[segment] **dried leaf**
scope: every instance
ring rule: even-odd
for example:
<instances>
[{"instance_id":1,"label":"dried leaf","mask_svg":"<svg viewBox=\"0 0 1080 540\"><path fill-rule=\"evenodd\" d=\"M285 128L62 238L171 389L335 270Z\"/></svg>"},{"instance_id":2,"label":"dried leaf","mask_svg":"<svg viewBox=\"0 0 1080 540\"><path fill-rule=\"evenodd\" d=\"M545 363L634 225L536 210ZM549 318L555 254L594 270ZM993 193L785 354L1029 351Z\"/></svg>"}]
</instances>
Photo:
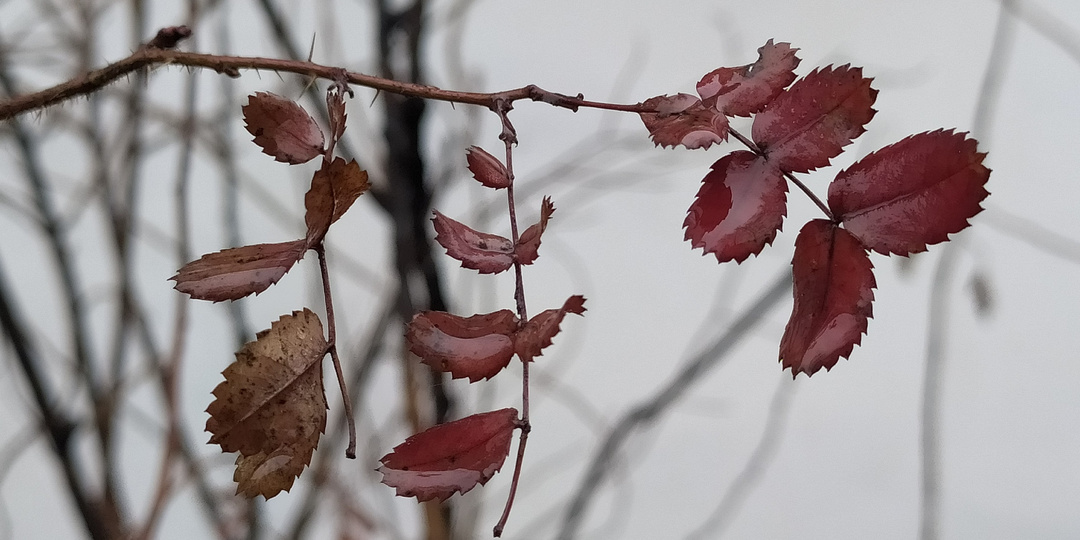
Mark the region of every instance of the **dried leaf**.
<instances>
[{"instance_id":1,"label":"dried leaf","mask_svg":"<svg viewBox=\"0 0 1080 540\"><path fill-rule=\"evenodd\" d=\"M283 490L288 490L304 466L308 464L321 434L325 430L327 404L323 389L322 362L328 347L319 318L311 310L305 309L282 317L236 353L236 361L224 369L225 380L214 389L215 399L206 410L210 415L205 429L212 434L210 444L219 444L224 452L238 452L246 459L238 459L235 478L241 483L237 491L249 495L262 494L268 498Z\"/></svg>"},{"instance_id":2,"label":"dried leaf","mask_svg":"<svg viewBox=\"0 0 1080 540\"><path fill-rule=\"evenodd\" d=\"M495 157L478 146L471 146L466 150L468 167L475 179L485 186L496 189L505 188L511 184L506 167Z\"/></svg>"},{"instance_id":3,"label":"dried leaf","mask_svg":"<svg viewBox=\"0 0 1080 540\"><path fill-rule=\"evenodd\" d=\"M406 330L406 339L410 351L417 355L426 364L438 371L451 373L453 378L469 378L471 382L492 377L508 365L514 353L514 343L511 335L518 329L518 319L514 313L508 310L464 318L443 312L428 311L419 313L413 317Z\"/></svg>"},{"instance_id":4,"label":"dried leaf","mask_svg":"<svg viewBox=\"0 0 1080 540\"><path fill-rule=\"evenodd\" d=\"M323 240L332 222L334 211L334 192L328 162L324 161L322 166L313 174L310 187L305 196L305 223L307 227L306 242L309 248L314 246Z\"/></svg>"},{"instance_id":5,"label":"dried leaf","mask_svg":"<svg viewBox=\"0 0 1080 540\"><path fill-rule=\"evenodd\" d=\"M658 96L645 101L643 105L657 108L657 113L640 113L641 118L656 145L665 147L682 145L689 149L708 148L713 144L726 140L729 126L727 117L713 108L704 106L698 98L688 94L680 94L673 96Z\"/></svg>"},{"instance_id":6,"label":"dried leaf","mask_svg":"<svg viewBox=\"0 0 1080 540\"><path fill-rule=\"evenodd\" d=\"M462 267L478 270L481 274L498 273L508 269L513 265L514 243L502 236L479 232L436 211L432 220L437 234L435 240L446 249L449 256L462 262Z\"/></svg>"},{"instance_id":7,"label":"dried leaf","mask_svg":"<svg viewBox=\"0 0 1080 540\"><path fill-rule=\"evenodd\" d=\"M515 255L518 261L522 264L531 264L538 258L538 251L541 241L541 237L555 208L549 197L545 197L542 202L540 214L539 222L529 227L520 236L515 251Z\"/></svg>"},{"instance_id":8,"label":"dried leaf","mask_svg":"<svg viewBox=\"0 0 1080 540\"><path fill-rule=\"evenodd\" d=\"M704 253L713 253L720 263L734 260L740 263L750 255L759 253L766 245L771 243L780 229L786 212L786 199L787 185L779 170L765 159L746 151L736 151L714 163L711 171L705 178L684 222L686 240L690 240L693 248L704 248Z\"/></svg>"},{"instance_id":9,"label":"dried leaf","mask_svg":"<svg viewBox=\"0 0 1080 540\"><path fill-rule=\"evenodd\" d=\"M528 322L515 336L515 349L520 358L524 361L532 361L534 357L542 355L542 349L552 344L552 339L559 331L561 322L567 313L582 315L586 311L584 307L585 297L578 295L574 295L567 299L563 306L559 309L549 309L531 318Z\"/></svg>"},{"instance_id":10,"label":"dried leaf","mask_svg":"<svg viewBox=\"0 0 1080 540\"><path fill-rule=\"evenodd\" d=\"M266 92L257 92L249 97L249 103L242 108L246 123L246 130L254 136L254 142L262 148L264 153L273 156L275 160L292 164L304 163L323 153L324 135L310 115L294 101Z\"/></svg>"},{"instance_id":11,"label":"dried leaf","mask_svg":"<svg viewBox=\"0 0 1080 540\"><path fill-rule=\"evenodd\" d=\"M511 408L473 415L456 421L438 425L408 438L381 459L382 466L377 470L383 474L382 483L395 488L398 496L416 497L420 502L435 499L444 500L455 493L466 493L478 484L485 484L501 467L508 453L513 432L518 423L518 410Z\"/></svg>"},{"instance_id":12,"label":"dried leaf","mask_svg":"<svg viewBox=\"0 0 1080 540\"><path fill-rule=\"evenodd\" d=\"M176 282L175 289L197 299L214 301L235 300L254 293L258 294L277 282L291 267L295 262L302 258L307 249L305 239L289 242L269 244L259 244L227 249L206 255L184 266L170 279Z\"/></svg>"},{"instance_id":13,"label":"dried leaf","mask_svg":"<svg viewBox=\"0 0 1080 540\"><path fill-rule=\"evenodd\" d=\"M327 90L326 99L331 137L335 141L340 140L346 127L346 113L344 99L341 89L338 85L331 85Z\"/></svg>"},{"instance_id":14,"label":"dried leaf","mask_svg":"<svg viewBox=\"0 0 1080 540\"><path fill-rule=\"evenodd\" d=\"M968 220L982 210L980 203L988 194L984 187L991 171L982 164L985 154L976 151L977 141L966 137L966 133L954 133L950 130L937 130L911 136L867 156L839 174L829 187L829 205L834 214L844 222L844 226L865 245L878 252L905 255L926 250L927 245L946 241L949 234L958 232L970 225Z\"/></svg>"},{"instance_id":15,"label":"dried leaf","mask_svg":"<svg viewBox=\"0 0 1080 540\"><path fill-rule=\"evenodd\" d=\"M771 38L764 46L758 49L759 59L753 64L731 68L720 68L704 76L696 86L703 102L728 116L747 116L760 111L786 88L796 77L793 70L799 65L800 61L794 54L799 49L791 48L789 43L781 43L775 44Z\"/></svg>"},{"instance_id":16,"label":"dried leaf","mask_svg":"<svg viewBox=\"0 0 1080 540\"><path fill-rule=\"evenodd\" d=\"M872 119L876 111L871 108L878 91L870 87L872 79L862 77L861 68L852 68L845 65L835 68L830 67L812 72L775 98L763 111L755 116L752 131L753 140L767 153L768 159L785 171L804 172L824 166L855 138L866 130L862 127Z\"/></svg>"},{"instance_id":17,"label":"dried leaf","mask_svg":"<svg viewBox=\"0 0 1080 540\"><path fill-rule=\"evenodd\" d=\"M876 285L868 252L851 233L826 220L812 220L803 227L796 240L793 261L794 307L780 345L780 358L785 368L791 368L794 377L801 372L810 376L822 368L831 369L841 357L848 357L854 346L861 342L861 335L866 332L868 319L872 316L873 289Z\"/></svg>"}]
</instances>

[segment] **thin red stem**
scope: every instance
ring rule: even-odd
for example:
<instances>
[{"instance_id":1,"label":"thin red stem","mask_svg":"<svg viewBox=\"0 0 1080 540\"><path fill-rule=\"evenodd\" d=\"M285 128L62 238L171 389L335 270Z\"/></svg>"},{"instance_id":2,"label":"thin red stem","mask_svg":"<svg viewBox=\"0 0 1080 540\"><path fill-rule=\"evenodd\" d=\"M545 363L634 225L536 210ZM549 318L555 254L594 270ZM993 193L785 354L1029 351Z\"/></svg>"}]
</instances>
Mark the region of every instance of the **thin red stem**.
<instances>
[{"instance_id":1,"label":"thin red stem","mask_svg":"<svg viewBox=\"0 0 1080 540\"><path fill-rule=\"evenodd\" d=\"M336 327L328 269L323 242L320 242L313 247L318 256L323 286L328 331L328 351L331 356L343 401L344 409L349 435L349 442L345 453L347 458L355 459L357 442L354 417L343 372L336 345Z\"/></svg>"},{"instance_id":2,"label":"thin red stem","mask_svg":"<svg viewBox=\"0 0 1080 540\"><path fill-rule=\"evenodd\" d=\"M825 214L832 222L837 220L826 204L802 182L798 179L789 171L782 171L783 176L789 181L794 184L808 196ZM767 157L765 151L760 148L751 140L747 138L737 131L733 129L729 129L729 133L741 142L756 154L763 157Z\"/></svg>"},{"instance_id":3,"label":"thin red stem","mask_svg":"<svg viewBox=\"0 0 1080 540\"><path fill-rule=\"evenodd\" d=\"M516 494L529 433L531 429L529 417L529 362L522 358L522 416L518 426L521 430L516 461L509 493L504 510L492 533L496 537L500 537L510 514ZM517 143L516 133L507 115L512 106L512 102L499 100L492 109L500 116L503 127L500 137L505 147L507 179L508 180L507 195L512 242L516 245L519 239L519 231L516 215L516 205L514 197L514 181L512 147ZM522 264L514 259L515 277L515 299L520 325L524 325L528 320L523 281Z\"/></svg>"}]
</instances>

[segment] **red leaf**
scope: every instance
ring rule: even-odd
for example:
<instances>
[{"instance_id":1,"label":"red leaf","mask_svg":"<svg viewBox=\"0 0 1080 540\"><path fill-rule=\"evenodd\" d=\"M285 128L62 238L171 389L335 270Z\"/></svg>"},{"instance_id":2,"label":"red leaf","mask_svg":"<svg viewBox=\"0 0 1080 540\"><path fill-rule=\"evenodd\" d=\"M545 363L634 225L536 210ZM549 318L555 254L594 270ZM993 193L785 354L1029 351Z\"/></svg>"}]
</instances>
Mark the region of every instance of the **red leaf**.
<instances>
[{"instance_id":1,"label":"red leaf","mask_svg":"<svg viewBox=\"0 0 1080 540\"><path fill-rule=\"evenodd\" d=\"M715 162L710 173L706 176L684 222L686 230L685 239L690 240L694 248L704 248L704 253L713 253L720 263L734 260L740 263L750 255L759 253L766 244L770 244L781 227L786 211L786 199L787 185L779 170L764 159L748 151L736 151Z\"/></svg>"},{"instance_id":2,"label":"red leaf","mask_svg":"<svg viewBox=\"0 0 1080 540\"><path fill-rule=\"evenodd\" d=\"M518 261L522 264L530 264L534 262L538 256L538 251L541 241L541 237L546 228L548 222L555 209L549 197L545 197L542 202L539 222L531 226L524 231L519 238L515 251L515 255Z\"/></svg>"},{"instance_id":3,"label":"red leaf","mask_svg":"<svg viewBox=\"0 0 1080 540\"><path fill-rule=\"evenodd\" d=\"M515 314L507 309L496 312L465 318L442 312L427 311L416 314L407 326L406 339L410 351L420 357L423 362L438 371L450 372L453 378L468 378L472 382L491 377L507 366L514 353L514 343L511 336L518 329L518 320Z\"/></svg>"},{"instance_id":4,"label":"red leaf","mask_svg":"<svg viewBox=\"0 0 1080 540\"><path fill-rule=\"evenodd\" d=\"M985 154L977 152L977 140L966 138L966 133L954 133L950 130L937 130L911 136L871 154L838 174L829 189L829 205L835 216L844 222L844 226L865 245L878 252L905 255L926 250L927 245L947 241L949 235L969 226L968 220L982 210L980 203L988 194L984 187L991 171L982 164Z\"/></svg>"},{"instance_id":5,"label":"red leaf","mask_svg":"<svg viewBox=\"0 0 1080 540\"><path fill-rule=\"evenodd\" d=\"M789 43L774 44L771 38L764 46L758 49L759 59L753 64L731 68L719 68L704 76L697 85L697 90L704 103L729 116L747 116L760 111L789 85L796 77L793 71L801 61L794 55L798 49L791 48Z\"/></svg>"},{"instance_id":6,"label":"red leaf","mask_svg":"<svg viewBox=\"0 0 1080 540\"><path fill-rule=\"evenodd\" d=\"M542 355L542 349L552 344L552 339L560 330L559 326L567 313L582 315L586 310L584 306L585 298L579 295L574 295L567 299L563 306L559 309L549 309L531 318L524 327L519 330L515 337L515 349L520 358L524 361L532 361L534 357Z\"/></svg>"},{"instance_id":7,"label":"red leaf","mask_svg":"<svg viewBox=\"0 0 1080 540\"><path fill-rule=\"evenodd\" d=\"M446 249L449 256L462 262L463 267L477 270L483 274L503 272L513 265L514 243L502 236L479 232L464 225L435 211L433 221L437 234L435 240Z\"/></svg>"},{"instance_id":8,"label":"red leaf","mask_svg":"<svg viewBox=\"0 0 1080 540\"><path fill-rule=\"evenodd\" d=\"M471 146L466 150L468 167L473 174L475 179L485 186L496 189L505 188L509 186L510 182L506 168L499 160L481 148L476 146Z\"/></svg>"},{"instance_id":9,"label":"red leaf","mask_svg":"<svg viewBox=\"0 0 1080 540\"><path fill-rule=\"evenodd\" d=\"M331 85L328 89L326 95L326 101L328 109L329 124L332 140L337 141L341 138L346 127L346 113L344 99L340 86L336 85Z\"/></svg>"},{"instance_id":10,"label":"red leaf","mask_svg":"<svg viewBox=\"0 0 1080 540\"><path fill-rule=\"evenodd\" d=\"M473 415L450 423L438 425L408 438L380 460L383 465L377 470L383 474L383 483L396 489L398 496L415 497L420 501L436 499L444 500L456 492L466 493L478 484L485 484L501 467L508 453L513 432L518 423L518 410L511 408Z\"/></svg>"},{"instance_id":11,"label":"red leaf","mask_svg":"<svg viewBox=\"0 0 1080 540\"><path fill-rule=\"evenodd\" d=\"M333 187L329 171L329 163L324 160L322 165L313 175L310 187L305 196L305 223L307 227L306 242L309 248L322 241L331 224L334 211L334 196Z\"/></svg>"},{"instance_id":12,"label":"red leaf","mask_svg":"<svg viewBox=\"0 0 1080 540\"><path fill-rule=\"evenodd\" d=\"M308 247L304 239L282 243L249 245L208 254L184 266L170 279L176 282L175 289L197 299L214 301L235 300L254 293L258 294L279 280L295 262L302 258Z\"/></svg>"},{"instance_id":13,"label":"red leaf","mask_svg":"<svg viewBox=\"0 0 1080 540\"><path fill-rule=\"evenodd\" d=\"M655 145L664 147L682 145L689 149L708 148L713 144L726 140L728 132L728 119L721 113L710 107L705 107L699 99L689 94L679 94L675 96L658 96L645 101L642 105L658 108L658 113L640 113L640 117L650 133Z\"/></svg>"},{"instance_id":14,"label":"red leaf","mask_svg":"<svg viewBox=\"0 0 1080 540\"><path fill-rule=\"evenodd\" d=\"M254 136L254 142L262 148L264 153L272 156L278 161L294 164L306 162L323 153L324 136L316 123L306 111L295 102L268 92L258 92L249 97L249 103L242 108L245 118L247 131Z\"/></svg>"},{"instance_id":15,"label":"red leaf","mask_svg":"<svg viewBox=\"0 0 1080 540\"><path fill-rule=\"evenodd\" d=\"M341 218L356 200L360 196L370 188L367 172L361 169L355 160L345 161L340 157L334 159L327 171L333 187L334 209L331 223L335 222Z\"/></svg>"},{"instance_id":16,"label":"red leaf","mask_svg":"<svg viewBox=\"0 0 1080 540\"><path fill-rule=\"evenodd\" d=\"M872 79L862 77L861 68L852 68L845 65L836 68L828 67L822 70L815 70L778 96L760 113L755 116L752 132L754 141L766 151L768 158L785 171L804 172L824 166L855 138L865 131L863 127L877 112L871 108L877 94L870 86Z\"/></svg>"},{"instance_id":17,"label":"red leaf","mask_svg":"<svg viewBox=\"0 0 1080 540\"><path fill-rule=\"evenodd\" d=\"M876 285L868 252L851 233L826 220L812 220L803 227L796 240L793 261L794 307L780 345L780 358L785 368L791 368L794 377L801 372L811 375L823 368L830 370L841 356L847 358L867 328L868 318L872 317L873 289Z\"/></svg>"}]
</instances>

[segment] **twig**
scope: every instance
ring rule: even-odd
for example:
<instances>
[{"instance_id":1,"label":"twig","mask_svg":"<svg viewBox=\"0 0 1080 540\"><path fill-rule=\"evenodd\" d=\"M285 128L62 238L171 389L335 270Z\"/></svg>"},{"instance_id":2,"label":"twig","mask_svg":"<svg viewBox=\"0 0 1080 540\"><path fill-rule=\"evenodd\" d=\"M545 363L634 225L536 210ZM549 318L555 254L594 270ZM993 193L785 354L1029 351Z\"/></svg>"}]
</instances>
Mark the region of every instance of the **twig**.
<instances>
[{"instance_id":1,"label":"twig","mask_svg":"<svg viewBox=\"0 0 1080 540\"><path fill-rule=\"evenodd\" d=\"M791 287L791 275L789 270L784 270L764 291L729 327L726 331L700 353L689 361L668 383L655 392L653 396L640 402L629 410L613 425L591 461L567 509L562 526L557 538L561 540L571 540L575 537L588 508L610 470L616 454L636 430L653 422L669 409L671 405L693 386L702 380L705 373L718 365L765 315L770 309L778 303Z\"/></svg>"},{"instance_id":2,"label":"twig","mask_svg":"<svg viewBox=\"0 0 1080 540\"><path fill-rule=\"evenodd\" d=\"M323 242L321 240L314 248L318 256L322 279L327 320L328 334L328 349L337 378L342 396L344 409L349 436L349 442L345 453L347 458L355 459L357 443L354 418L352 408L341 363L338 355L336 337L336 324L333 307L332 296L330 286L329 274Z\"/></svg>"}]
</instances>

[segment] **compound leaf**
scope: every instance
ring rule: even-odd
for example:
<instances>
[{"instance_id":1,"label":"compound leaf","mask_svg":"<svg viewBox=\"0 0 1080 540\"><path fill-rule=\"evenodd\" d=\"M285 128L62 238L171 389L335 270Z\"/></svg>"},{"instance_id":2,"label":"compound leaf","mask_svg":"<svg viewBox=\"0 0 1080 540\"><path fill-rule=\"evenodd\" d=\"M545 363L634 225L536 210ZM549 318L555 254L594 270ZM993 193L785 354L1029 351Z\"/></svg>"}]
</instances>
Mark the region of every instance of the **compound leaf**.
<instances>
[{"instance_id":1,"label":"compound leaf","mask_svg":"<svg viewBox=\"0 0 1080 540\"><path fill-rule=\"evenodd\" d=\"M517 427L518 411L512 407L500 410L477 414L455 421L438 425L408 438L381 459L382 466L377 470L383 474L382 483L395 488L398 496L416 497L420 502L435 499L444 500L455 493L466 493L478 484L485 484L501 467L508 454L513 431Z\"/></svg>"},{"instance_id":2,"label":"compound leaf","mask_svg":"<svg viewBox=\"0 0 1080 540\"><path fill-rule=\"evenodd\" d=\"M812 220L803 227L796 240L793 260L794 302L793 310L780 344L780 358L785 368L791 368L794 377L801 372L810 376L822 368L829 370L842 357L848 357L867 329L868 318L872 317L873 289L876 285L868 252L851 233L826 220Z\"/></svg>"},{"instance_id":3,"label":"compound leaf","mask_svg":"<svg viewBox=\"0 0 1080 540\"><path fill-rule=\"evenodd\" d=\"M759 253L765 245L770 244L781 227L786 211L786 199L787 185L778 168L759 156L747 151L736 151L715 162L710 173L706 176L684 222L686 240L690 240L693 248L703 248L705 253L713 253L720 263L734 260L740 263L750 255Z\"/></svg>"},{"instance_id":4,"label":"compound leaf","mask_svg":"<svg viewBox=\"0 0 1080 540\"><path fill-rule=\"evenodd\" d=\"M753 140L767 153L768 159L785 171L804 172L824 166L855 138L866 130L862 127L872 119L876 111L871 108L878 91L870 87L872 79L862 77L862 69L846 66L830 67L814 71L798 81L768 104L765 110L755 116L752 131Z\"/></svg>"},{"instance_id":5,"label":"compound leaf","mask_svg":"<svg viewBox=\"0 0 1080 540\"><path fill-rule=\"evenodd\" d=\"M951 130L937 130L913 135L869 155L840 173L830 185L828 199L830 208L836 217L844 222L844 227L869 248L884 254L893 253L903 255L926 250L928 244L946 241L949 235L969 226L969 219L982 210L980 203L988 194L984 186L991 171L981 163L987 154L976 152L977 141L966 137L966 133L955 133Z\"/></svg>"}]
</instances>

